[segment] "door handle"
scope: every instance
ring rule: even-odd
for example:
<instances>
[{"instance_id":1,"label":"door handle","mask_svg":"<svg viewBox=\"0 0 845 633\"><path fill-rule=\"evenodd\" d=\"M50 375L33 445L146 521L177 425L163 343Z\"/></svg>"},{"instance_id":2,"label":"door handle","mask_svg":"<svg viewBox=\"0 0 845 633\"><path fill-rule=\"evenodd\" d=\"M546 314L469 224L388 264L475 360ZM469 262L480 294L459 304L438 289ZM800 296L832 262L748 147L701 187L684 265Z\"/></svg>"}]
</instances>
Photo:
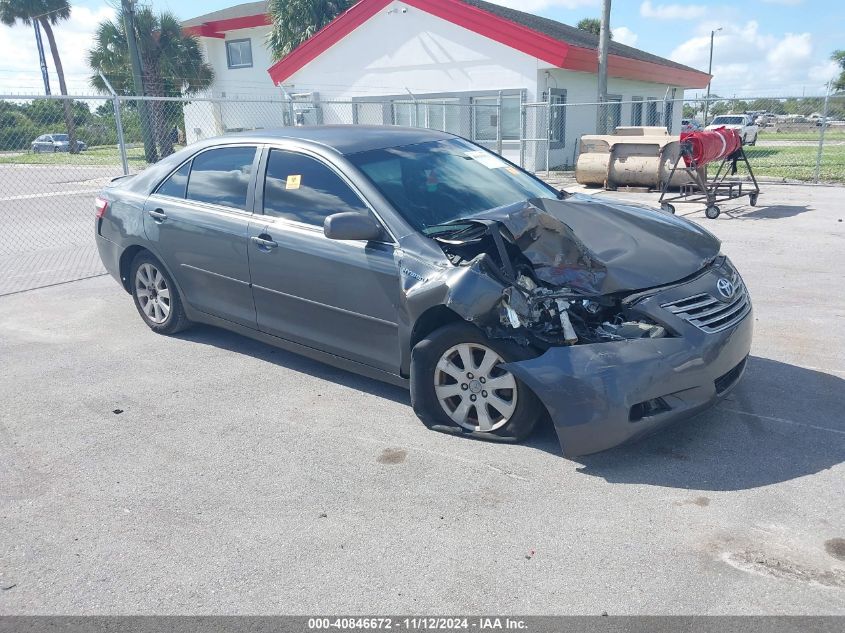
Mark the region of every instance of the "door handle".
<instances>
[{"instance_id":1,"label":"door handle","mask_svg":"<svg viewBox=\"0 0 845 633\"><path fill-rule=\"evenodd\" d=\"M258 249L267 250L278 247L278 245L268 234L263 234L258 236L253 236L250 238L253 243L257 245L260 248Z\"/></svg>"},{"instance_id":2,"label":"door handle","mask_svg":"<svg viewBox=\"0 0 845 633\"><path fill-rule=\"evenodd\" d=\"M147 210L148 215L152 218L157 222L162 222L167 219L166 213L161 209L157 209L153 210Z\"/></svg>"}]
</instances>

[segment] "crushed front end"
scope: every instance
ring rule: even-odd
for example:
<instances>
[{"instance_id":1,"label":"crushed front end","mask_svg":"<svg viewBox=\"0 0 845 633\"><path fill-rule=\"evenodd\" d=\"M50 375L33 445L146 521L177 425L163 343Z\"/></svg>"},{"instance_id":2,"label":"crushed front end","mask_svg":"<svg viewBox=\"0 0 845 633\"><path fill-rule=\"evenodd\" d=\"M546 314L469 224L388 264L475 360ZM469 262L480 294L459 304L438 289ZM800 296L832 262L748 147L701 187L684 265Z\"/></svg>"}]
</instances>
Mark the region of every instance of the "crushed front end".
<instances>
[{"instance_id":1,"label":"crushed front end","mask_svg":"<svg viewBox=\"0 0 845 633\"><path fill-rule=\"evenodd\" d=\"M434 237L455 268L408 285L405 289L411 303L416 297L437 294L443 304L482 329L492 339L508 339L534 352L531 359L510 362L505 366L533 391L547 408L566 456L577 456L604 450L706 409L730 391L742 375L751 343L753 318L750 299L740 276L727 258L719 254L719 240L695 224L654 211L582 200L533 201L455 223Z\"/></svg>"},{"instance_id":2,"label":"crushed front end","mask_svg":"<svg viewBox=\"0 0 845 633\"><path fill-rule=\"evenodd\" d=\"M666 332L665 336L551 347L536 358L510 364L506 367L532 389L548 409L565 455L570 457L594 453L649 434L671 423L703 411L723 398L741 378L751 346L753 323L751 302L742 280L724 257L697 276L685 282L623 299L628 320L658 323ZM729 298L718 290L720 280L731 280L732 292Z\"/></svg>"}]
</instances>

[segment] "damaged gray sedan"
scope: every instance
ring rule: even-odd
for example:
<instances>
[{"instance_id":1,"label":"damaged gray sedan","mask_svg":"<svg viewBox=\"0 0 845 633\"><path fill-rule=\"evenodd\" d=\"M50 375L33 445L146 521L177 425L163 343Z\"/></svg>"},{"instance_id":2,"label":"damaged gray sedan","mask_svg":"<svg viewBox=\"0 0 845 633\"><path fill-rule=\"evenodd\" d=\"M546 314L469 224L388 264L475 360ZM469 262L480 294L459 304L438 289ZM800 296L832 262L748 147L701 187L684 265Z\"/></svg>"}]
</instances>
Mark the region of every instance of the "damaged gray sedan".
<instances>
[{"instance_id":1,"label":"damaged gray sedan","mask_svg":"<svg viewBox=\"0 0 845 633\"><path fill-rule=\"evenodd\" d=\"M480 146L442 132L394 127L339 126L245 133L193 144L140 174L115 180L97 199L96 240L105 266L133 298L140 316L156 333L173 334L198 321L219 326L374 378L410 386L413 409L429 428L498 441L521 441L548 414L568 457L607 449L708 408L739 382L752 338L751 302L741 278L712 234L693 223L659 211L563 194Z\"/></svg>"}]
</instances>

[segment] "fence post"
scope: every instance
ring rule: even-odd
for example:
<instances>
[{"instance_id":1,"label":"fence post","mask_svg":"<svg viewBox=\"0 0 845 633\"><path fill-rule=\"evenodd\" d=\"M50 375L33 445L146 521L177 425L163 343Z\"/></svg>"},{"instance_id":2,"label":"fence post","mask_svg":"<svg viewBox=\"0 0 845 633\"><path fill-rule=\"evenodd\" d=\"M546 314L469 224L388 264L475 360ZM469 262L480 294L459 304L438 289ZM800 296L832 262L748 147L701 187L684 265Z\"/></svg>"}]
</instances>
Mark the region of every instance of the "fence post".
<instances>
[{"instance_id":1,"label":"fence post","mask_svg":"<svg viewBox=\"0 0 845 633\"><path fill-rule=\"evenodd\" d=\"M551 90L547 85L547 94L546 115L547 115L545 128L546 128L545 158L546 160L546 176L550 177L550 153L551 131L551 117L552 99Z\"/></svg>"},{"instance_id":2,"label":"fence post","mask_svg":"<svg viewBox=\"0 0 845 633\"><path fill-rule=\"evenodd\" d=\"M525 151L526 135L525 131L526 117L526 105L524 99L524 91L520 91L520 120L519 124L520 134L519 165L521 167L525 170Z\"/></svg>"},{"instance_id":3,"label":"fence post","mask_svg":"<svg viewBox=\"0 0 845 633\"><path fill-rule=\"evenodd\" d=\"M502 93L500 90L497 95L497 111L496 142L496 152L500 155L502 155Z\"/></svg>"},{"instance_id":4,"label":"fence post","mask_svg":"<svg viewBox=\"0 0 845 633\"><path fill-rule=\"evenodd\" d=\"M827 125L827 120L831 83L829 80L827 87L824 103L819 142L814 173L814 182L818 183L820 179L820 169L823 152L824 138Z\"/></svg>"},{"instance_id":5,"label":"fence post","mask_svg":"<svg viewBox=\"0 0 845 633\"><path fill-rule=\"evenodd\" d=\"M118 145L120 153L124 176L129 174L127 154L122 122L119 97L104 74L100 70L99 74L105 85L111 94L115 118L115 122L117 134Z\"/></svg>"}]
</instances>

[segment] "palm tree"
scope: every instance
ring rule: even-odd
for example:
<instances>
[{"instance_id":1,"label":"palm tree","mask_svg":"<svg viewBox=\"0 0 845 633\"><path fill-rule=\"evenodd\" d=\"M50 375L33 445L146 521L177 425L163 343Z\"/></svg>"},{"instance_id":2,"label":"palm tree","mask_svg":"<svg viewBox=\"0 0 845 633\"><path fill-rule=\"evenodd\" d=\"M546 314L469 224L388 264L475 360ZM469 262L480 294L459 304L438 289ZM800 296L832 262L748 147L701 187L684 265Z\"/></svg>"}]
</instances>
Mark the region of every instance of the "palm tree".
<instances>
[{"instance_id":1,"label":"palm tree","mask_svg":"<svg viewBox=\"0 0 845 633\"><path fill-rule=\"evenodd\" d=\"M12 26L18 21L30 26L36 20L44 31L48 40L54 64L58 78L61 95L67 97L68 93L63 68L52 27L61 21L66 20L70 17L71 8L68 0L0 0L0 22L8 26ZM69 139L69 149L71 153L77 153L75 125L73 115L73 107L70 99L62 99L66 127Z\"/></svg>"},{"instance_id":2,"label":"palm tree","mask_svg":"<svg viewBox=\"0 0 845 633\"><path fill-rule=\"evenodd\" d=\"M154 13L148 6L136 9L134 20L136 38L143 68L144 95L154 97L179 97L198 93L205 90L213 83L214 75L211 66L205 62L197 38L183 33L179 19L170 12ZM94 37L94 44L88 54L88 62L93 70L104 74L117 92L131 96L134 91L124 17L121 10L114 20L106 20L100 23ZM173 153L171 131L182 116L181 102L150 101L154 133L162 157ZM96 90L105 93L109 92L98 73L89 79Z\"/></svg>"},{"instance_id":3,"label":"palm tree","mask_svg":"<svg viewBox=\"0 0 845 633\"><path fill-rule=\"evenodd\" d=\"M276 60L285 56L351 6L358 0L270 0L268 10L274 24L268 39L268 44Z\"/></svg>"},{"instance_id":4,"label":"palm tree","mask_svg":"<svg viewBox=\"0 0 845 633\"><path fill-rule=\"evenodd\" d=\"M576 27L580 30L586 31L592 33L597 36L600 36L601 22L599 18L583 18L577 23ZM609 33L609 39L612 39L612 30Z\"/></svg>"}]
</instances>

